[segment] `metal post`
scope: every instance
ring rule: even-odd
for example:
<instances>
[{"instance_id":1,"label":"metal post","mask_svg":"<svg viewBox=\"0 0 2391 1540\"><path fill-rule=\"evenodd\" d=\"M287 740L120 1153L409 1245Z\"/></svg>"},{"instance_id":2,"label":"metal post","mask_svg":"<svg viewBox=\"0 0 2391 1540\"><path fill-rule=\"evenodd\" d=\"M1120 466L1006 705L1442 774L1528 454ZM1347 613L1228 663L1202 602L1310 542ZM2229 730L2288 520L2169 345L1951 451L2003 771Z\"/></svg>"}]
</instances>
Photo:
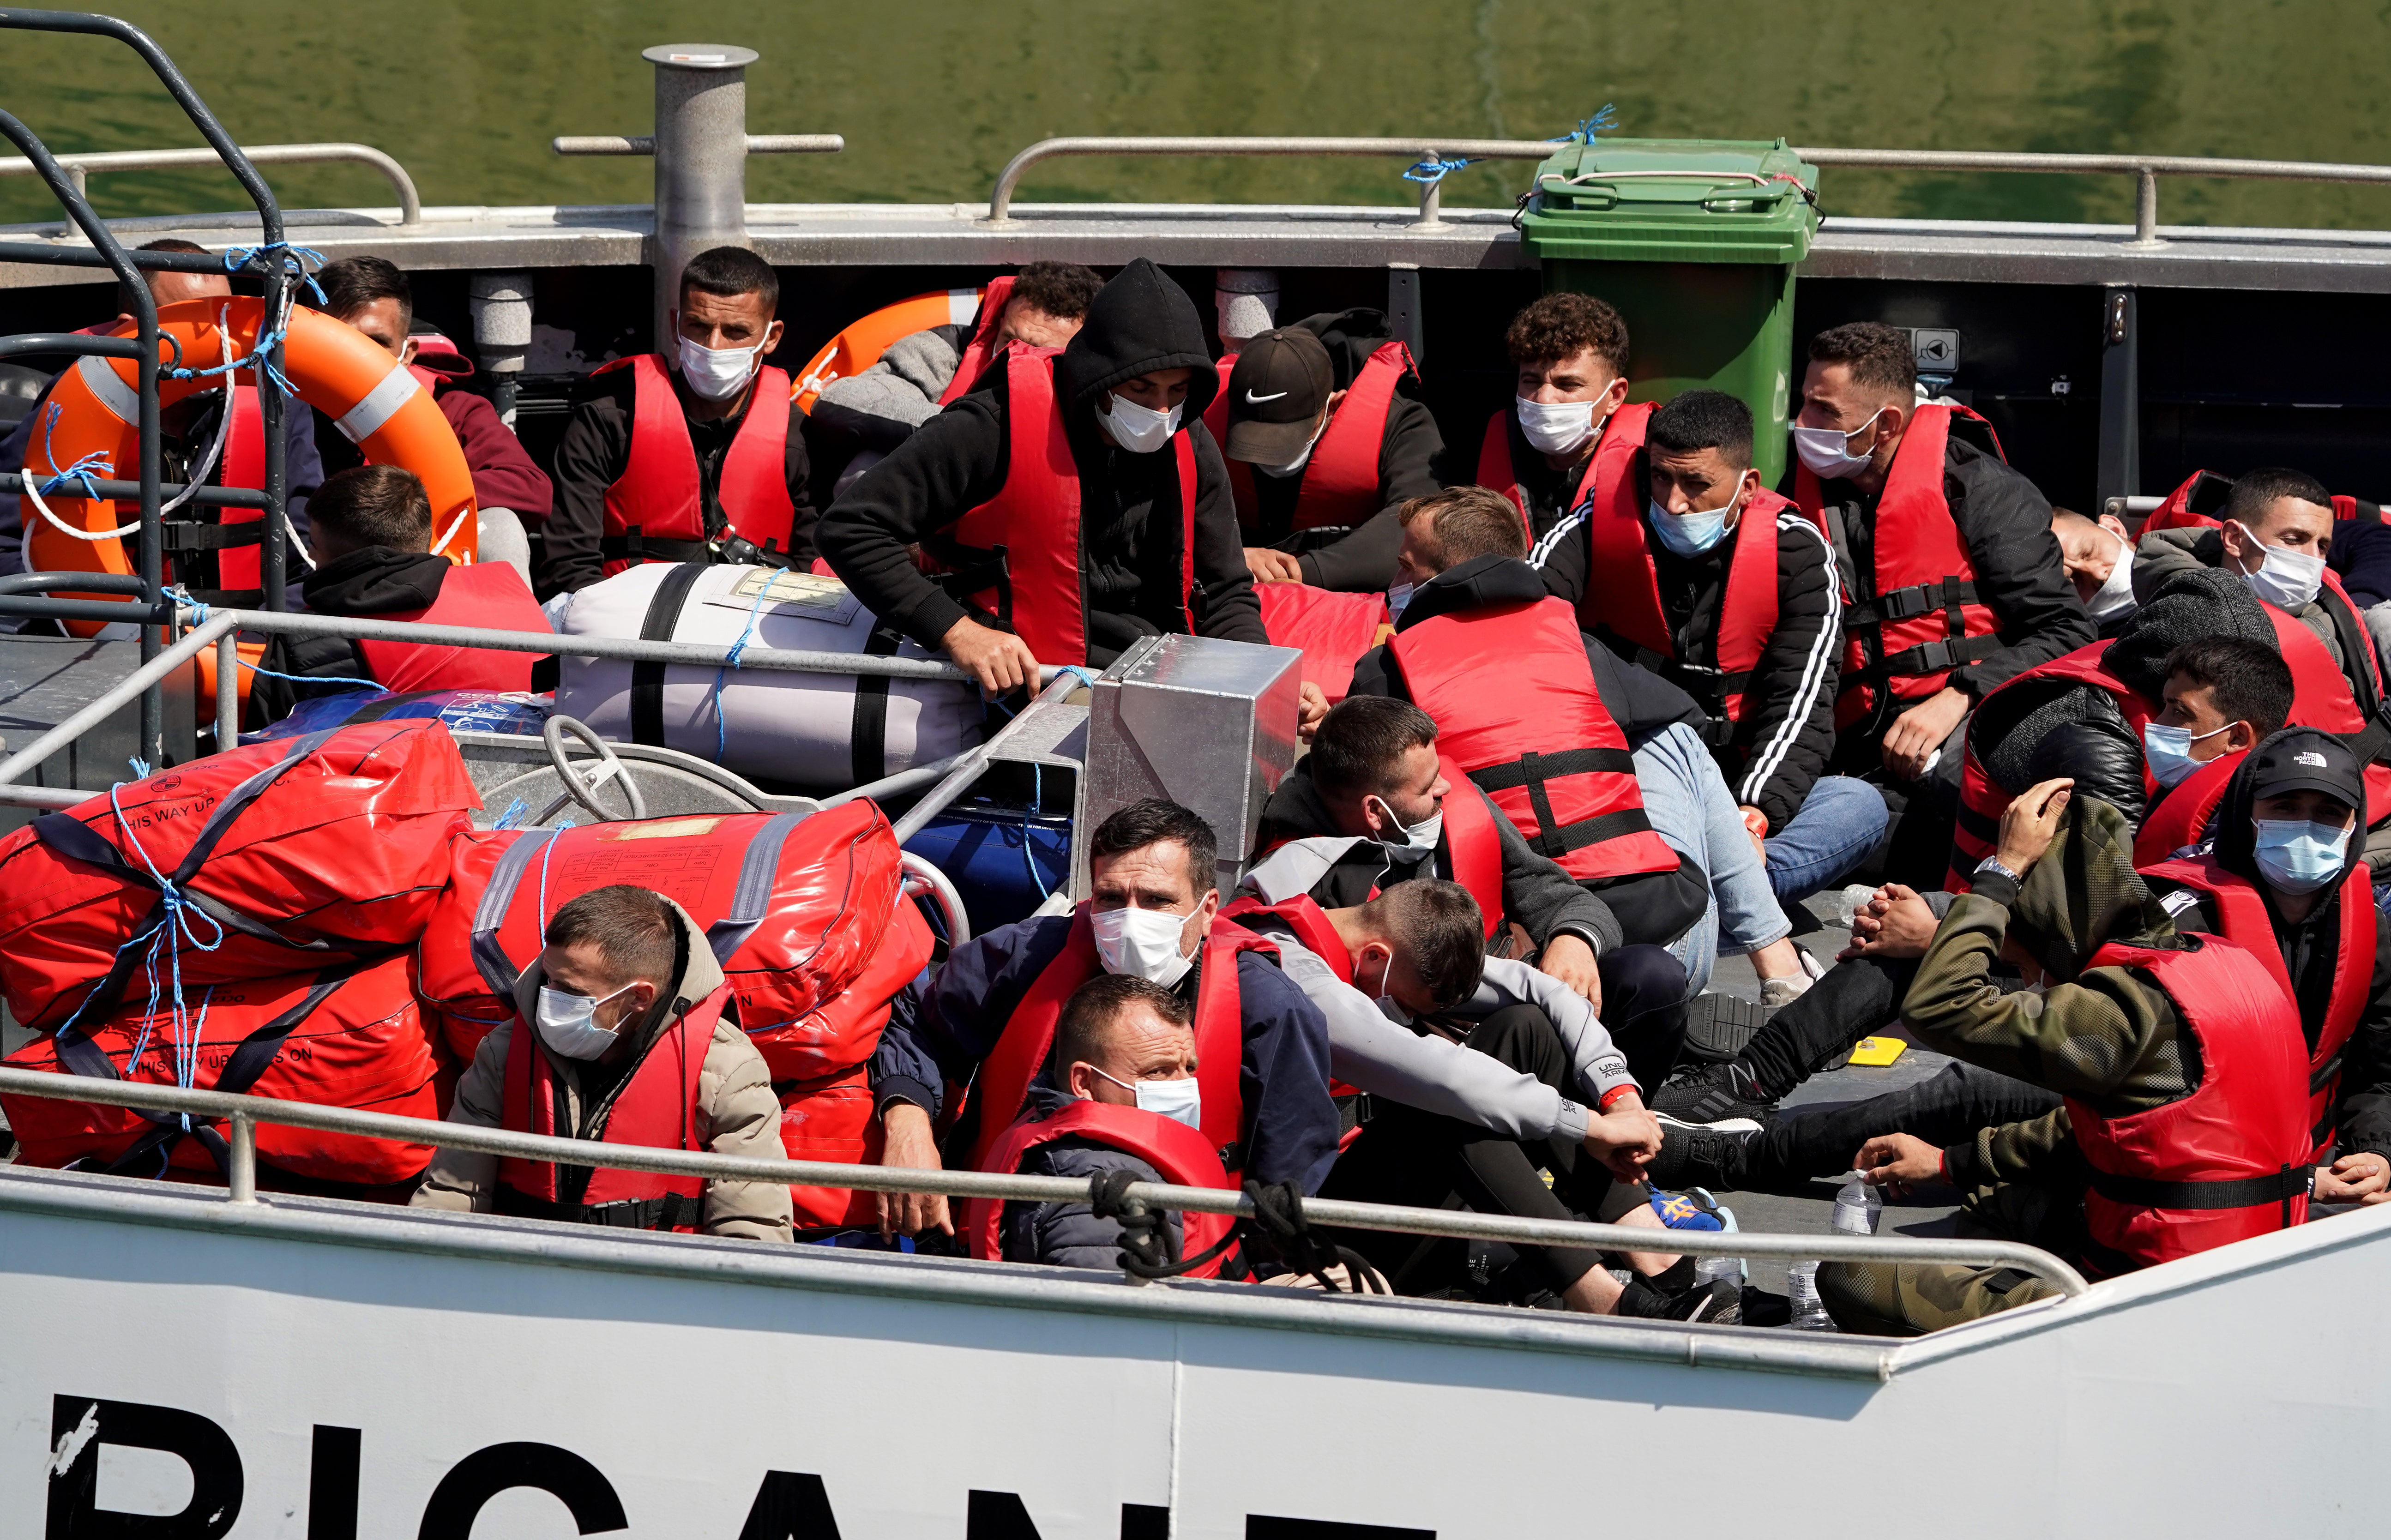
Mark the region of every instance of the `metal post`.
<instances>
[{"instance_id":1,"label":"metal post","mask_svg":"<svg viewBox=\"0 0 2391 1540\"><path fill-rule=\"evenodd\" d=\"M228 1201L235 1204L253 1204L257 1201L255 1185L256 1128L254 1119L246 1113L236 1113L229 1119Z\"/></svg>"},{"instance_id":2,"label":"metal post","mask_svg":"<svg viewBox=\"0 0 2391 1540\"><path fill-rule=\"evenodd\" d=\"M1441 216L1441 176L1436 176L1421 183L1418 217L1413 227L1423 230L1442 228L1444 224ZM1441 159L1431 152L1424 160L1434 161Z\"/></svg>"},{"instance_id":3,"label":"metal post","mask_svg":"<svg viewBox=\"0 0 2391 1540\"><path fill-rule=\"evenodd\" d=\"M2139 462L2138 295L2132 287L2113 285L2103 290L2101 318L2102 333L2100 412L2095 494L2100 500L2133 495L2139 490Z\"/></svg>"},{"instance_id":4,"label":"metal post","mask_svg":"<svg viewBox=\"0 0 2391 1540\"><path fill-rule=\"evenodd\" d=\"M284 375L284 346L278 339L254 369L265 451L264 491L265 501L261 543L262 608L275 613L287 609L288 548L286 537L288 474L284 418L287 403L273 377ZM283 250L268 251L261 326L267 326L278 315L289 287Z\"/></svg>"},{"instance_id":5,"label":"metal post","mask_svg":"<svg viewBox=\"0 0 2391 1540\"><path fill-rule=\"evenodd\" d=\"M2162 243L2156 236L2158 180L2156 171L2145 166L2137 172L2136 221L2135 246L2156 246Z\"/></svg>"},{"instance_id":6,"label":"metal post","mask_svg":"<svg viewBox=\"0 0 2391 1540\"><path fill-rule=\"evenodd\" d=\"M1424 367L1424 318L1421 302L1421 275L1417 264L1397 263L1389 265L1387 315L1392 336L1409 347L1415 367Z\"/></svg>"},{"instance_id":7,"label":"metal post","mask_svg":"<svg viewBox=\"0 0 2391 1540\"><path fill-rule=\"evenodd\" d=\"M1222 268L1215 270L1216 332L1226 353L1239 352L1246 340L1274 326L1280 293L1280 279L1274 269Z\"/></svg>"},{"instance_id":8,"label":"metal post","mask_svg":"<svg viewBox=\"0 0 2391 1540\"><path fill-rule=\"evenodd\" d=\"M653 333L655 348L668 353L681 271L692 255L719 245L748 246L744 223L745 67L761 57L754 50L734 45L679 44L648 47L641 56L654 66L654 232L649 256L654 278Z\"/></svg>"},{"instance_id":9,"label":"metal post","mask_svg":"<svg viewBox=\"0 0 2391 1540\"><path fill-rule=\"evenodd\" d=\"M475 344L481 366L493 381L492 406L509 427L514 427L520 374L525 369L532 333L534 280L529 273L477 274L470 279L469 294Z\"/></svg>"},{"instance_id":10,"label":"metal post","mask_svg":"<svg viewBox=\"0 0 2391 1540\"><path fill-rule=\"evenodd\" d=\"M216 706L213 732L218 751L227 751L237 746L239 725L237 638L236 633L228 632L217 641L215 648L215 693Z\"/></svg>"}]
</instances>

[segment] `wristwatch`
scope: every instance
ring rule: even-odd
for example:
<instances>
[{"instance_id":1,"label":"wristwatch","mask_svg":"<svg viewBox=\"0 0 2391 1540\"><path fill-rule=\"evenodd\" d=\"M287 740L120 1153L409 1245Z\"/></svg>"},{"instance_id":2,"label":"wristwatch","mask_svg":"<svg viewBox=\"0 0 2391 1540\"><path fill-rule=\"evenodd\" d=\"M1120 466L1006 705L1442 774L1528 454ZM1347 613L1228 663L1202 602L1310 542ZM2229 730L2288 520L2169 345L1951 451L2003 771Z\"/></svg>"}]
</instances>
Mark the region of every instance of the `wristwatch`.
<instances>
[{"instance_id":1,"label":"wristwatch","mask_svg":"<svg viewBox=\"0 0 2391 1540\"><path fill-rule=\"evenodd\" d=\"M2023 886L2023 874L2007 866L1997 855L1985 857L1976 867L1973 874L1978 877L1992 874L2007 877L2014 884Z\"/></svg>"}]
</instances>

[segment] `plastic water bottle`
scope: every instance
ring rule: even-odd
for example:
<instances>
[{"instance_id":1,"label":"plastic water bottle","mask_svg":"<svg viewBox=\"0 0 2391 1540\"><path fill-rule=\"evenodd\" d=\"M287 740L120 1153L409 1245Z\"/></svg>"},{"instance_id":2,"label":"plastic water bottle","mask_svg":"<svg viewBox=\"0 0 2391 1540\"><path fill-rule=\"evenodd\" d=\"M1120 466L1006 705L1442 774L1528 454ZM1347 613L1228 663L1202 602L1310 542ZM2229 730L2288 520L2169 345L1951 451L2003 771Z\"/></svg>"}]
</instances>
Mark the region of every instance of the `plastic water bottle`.
<instances>
[{"instance_id":1,"label":"plastic water bottle","mask_svg":"<svg viewBox=\"0 0 2391 1540\"><path fill-rule=\"evenodd\" d=\"M1875 1235L1883 1205L1882 1193L1855 1174L1838 1191L1830 1226L1836 1234L1859 1235Z\"/></svg>"},{"instance_id":2,"label":"plastic water bottle","mask_svg":"<svg viewBox=\"0 0 2391 1540\"><path fill-rule=\"evenodd\" d=\"M1748 1274L1744 1258L1700 1256L1695 1259L1695 1277L1697 1285L1705 1287L1713 1281L1724 1280L1734 1283L1739 1288L1745 1283ZM1724 1206L1716 1206L1716 1212L1722 1222L1721 1229L1726 1233L1738 1232L1738 1224L1732 1210Z\"/></svg>"},{"instance_id":3,"label":"plastic water bottle","mask_svg":"<svg viewBox=\"0 0 2391 1540\"><path fill-rule=\"evenodd\" d=\"M1791 1311L1790 1325L1793 1330L1832 1333L1838 1329L1819 1297L1816 1285L1818 1261L1807 1260L1796 1262L1789 1269L1789 1301Z\"/></svg>"}]
</instances>

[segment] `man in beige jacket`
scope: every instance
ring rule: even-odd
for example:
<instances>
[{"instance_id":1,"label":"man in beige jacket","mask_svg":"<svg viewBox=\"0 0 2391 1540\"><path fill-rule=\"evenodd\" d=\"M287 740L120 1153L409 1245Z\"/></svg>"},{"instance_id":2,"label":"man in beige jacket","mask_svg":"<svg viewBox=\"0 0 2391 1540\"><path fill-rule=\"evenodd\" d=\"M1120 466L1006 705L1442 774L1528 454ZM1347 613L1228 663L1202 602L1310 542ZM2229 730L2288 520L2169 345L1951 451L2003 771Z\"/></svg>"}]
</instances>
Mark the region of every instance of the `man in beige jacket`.
<instances>
[{"instance_id":1,"label":"man in beige jacket","mask_svg":"<svg viewBox=\"0 0 2391 1540\"><path fill-rule=\"evenodd\" d=\"M548 925L541 956L515 982L516 1017L486 1036L459 1084L449 1121L615 1143L708 1149L721 1155L783 1159L776 1100L763 1058L735 1021L723 1016L730 991L702 929L673 901L646 888L618 885L588 892L563 905ZM792 1199L785 1184L690 1179L506 1158L444 1148L436 1153L412 1205L465 1211L524 1214L613 1227L697 1230L714 1236L790 1240ZM691 1074L688 1053L702 1044L702 1060Z\"/></svg>"}]
</instances>

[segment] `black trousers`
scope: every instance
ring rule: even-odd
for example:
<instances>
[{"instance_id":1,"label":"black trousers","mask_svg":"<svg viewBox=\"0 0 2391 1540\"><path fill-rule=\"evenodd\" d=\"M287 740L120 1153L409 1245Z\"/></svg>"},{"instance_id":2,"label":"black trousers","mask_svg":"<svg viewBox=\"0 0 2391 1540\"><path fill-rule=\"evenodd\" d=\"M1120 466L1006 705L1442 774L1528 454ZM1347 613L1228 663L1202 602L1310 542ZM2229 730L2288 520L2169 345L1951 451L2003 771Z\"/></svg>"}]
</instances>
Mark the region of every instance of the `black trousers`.
<instances>
[{"instance_id":1,"label":"black trousers","mask_svg":"<svg viewBox=\"0 0 2391 1540\"><path fill-rule=\"evenodd\" d=\"M2060 1094L1990 1070L1955 1062L1931 1079L1906 1089L1845 1105L1796 1111L1782 1118L1728 1158L1725 1175L1735 1188L1804 1195L1813 1180L1835 1176L1852 1168L1852 1158L1870 1137L1903 1132L1942 1147L1959 1143L1983 1129L2042 1117L2062 1104Z\"/></svg>"}]
</instances>

